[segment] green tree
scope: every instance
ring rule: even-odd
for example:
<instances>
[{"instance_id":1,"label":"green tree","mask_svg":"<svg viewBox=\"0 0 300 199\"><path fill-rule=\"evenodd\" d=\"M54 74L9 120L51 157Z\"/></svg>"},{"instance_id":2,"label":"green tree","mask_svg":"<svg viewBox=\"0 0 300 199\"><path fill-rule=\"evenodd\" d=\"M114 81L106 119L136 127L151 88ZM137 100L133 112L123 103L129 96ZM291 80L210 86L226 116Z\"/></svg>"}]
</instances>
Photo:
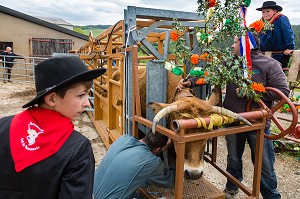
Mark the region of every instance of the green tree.
<instances>
[{"instance_id":1,"label":"green tree","mask_svg":"<svg viewBox=\"0 0 300 199\"><path fill-rule=\"evenodd\" d=\"M79 33L84 34L84 30L79 26L75 26L74 29L74 31Z\"/></svg>"}]
</instances>

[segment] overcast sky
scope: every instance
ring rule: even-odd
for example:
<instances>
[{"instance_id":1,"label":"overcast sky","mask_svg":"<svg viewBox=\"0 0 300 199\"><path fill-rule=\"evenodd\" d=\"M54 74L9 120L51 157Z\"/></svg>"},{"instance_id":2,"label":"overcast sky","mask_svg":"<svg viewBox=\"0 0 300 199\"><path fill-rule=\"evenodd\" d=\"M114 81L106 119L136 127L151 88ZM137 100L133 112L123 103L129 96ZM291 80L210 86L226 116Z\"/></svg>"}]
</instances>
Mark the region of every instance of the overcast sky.
<instances>
[{"instance_id":1,"label":"overcast sky","mask_svg":"<svg viewBox=\"0 0 300 199\"><path fill-rule=\"evenodd\" d=\"M124 18L124 10L129 6L134 6L150 8L163 9L182 11L195 12L197 8L197 0L1 0L1 5L32 16L40 16L45 17L60 18L74 25L112 25ZM286 15L290 20L292 25L300 25L300 9L298 0L276 0L277 4L283 7L282 13ZM263 1L259 0L252 0L252 4L248 7L247 22L248 25L261 17L261 12L255 10L256 8L261 7Z\"/></svg>"}]
</instances>

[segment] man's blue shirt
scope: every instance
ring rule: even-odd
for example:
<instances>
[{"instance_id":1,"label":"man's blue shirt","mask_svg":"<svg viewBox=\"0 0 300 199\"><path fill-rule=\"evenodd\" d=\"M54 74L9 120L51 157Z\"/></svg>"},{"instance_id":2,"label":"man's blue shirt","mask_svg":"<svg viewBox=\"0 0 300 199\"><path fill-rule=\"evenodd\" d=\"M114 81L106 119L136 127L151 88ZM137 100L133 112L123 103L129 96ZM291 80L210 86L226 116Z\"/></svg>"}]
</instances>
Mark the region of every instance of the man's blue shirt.
<instances>
[{"instance_id":1,"label":"man's blue shirt","mask_svg":"<svg viewBox=\"0 0 300 199\"><path fill-rule=\"evenodd\" d=\"M111 145L96 171L94 182L94 195L95 199L102 199L106 198L117 199L117 198L124 199L129 198L139 187L150 184L158 186L173 188L174 187L175 177L175 169L166 170L164 164L160 158L153 154L148 146L144 143L129 135L123 135Z\"/></svg>"}]
</instances>

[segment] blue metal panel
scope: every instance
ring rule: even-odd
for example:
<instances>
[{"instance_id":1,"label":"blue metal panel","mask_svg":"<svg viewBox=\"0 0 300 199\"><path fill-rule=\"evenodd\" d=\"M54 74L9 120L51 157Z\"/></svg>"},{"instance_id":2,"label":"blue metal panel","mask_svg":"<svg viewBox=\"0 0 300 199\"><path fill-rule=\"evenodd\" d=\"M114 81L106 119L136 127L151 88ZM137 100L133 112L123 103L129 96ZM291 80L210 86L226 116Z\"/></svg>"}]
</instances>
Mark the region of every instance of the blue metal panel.
<instances>
[{"instance_id":1,"label":"blue metal panel","mask_svg":"<svg viewBox=\"0 0 300 199\"><path fill-rule=\"evenodd\" d=\"M166 103L167 98L168 76L167 70L164 67L164 63L160 61L156 61L156 62L152 61L148 61L146 67L146 105L150 102L159 102ZM146 118L151 121L152 121L155 115L155 113L147 108L146 113ZM158 123L166 127L166 121L165 119L161 121Z\"/></svg>"}]
</instances>

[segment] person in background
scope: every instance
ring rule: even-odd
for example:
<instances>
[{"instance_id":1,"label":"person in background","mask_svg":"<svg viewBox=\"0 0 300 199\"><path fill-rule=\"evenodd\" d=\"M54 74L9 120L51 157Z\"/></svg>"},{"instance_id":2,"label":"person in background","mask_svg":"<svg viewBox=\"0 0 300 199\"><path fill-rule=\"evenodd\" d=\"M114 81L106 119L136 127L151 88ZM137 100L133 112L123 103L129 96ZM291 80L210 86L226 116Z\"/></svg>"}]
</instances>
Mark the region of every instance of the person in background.
<instances>
[{"instance_id":1,"label":"person in background","mask_svg":"<svg viewBox=\"0 0 300 199\"><path fill-rule=\"evenodd\" d=\"M20 59L24 59L24 58L12 52L12 48L11 47L7 47L6 50L0 53L0 56L3 62L4 71L3 74L3 82L5 83L6 81L11 82L11 72L14 65L14 59L18 58Z\"/></svg>"},{"instance_id":2,"label":"person in background","mask_svg":"<svg viewBox=\"0 0 300 199\"><path fill-rule=\"evenodd\" d=\"M72 122L90 105L89 98L89 91L92 85L92 80L103 74L105 69L88 70L86 66L79 57L73 56L69 57L56 57L50 58L36 65L35 72L36 97L22 107L27 109L13 116L4 117L0 119L0 138L1 142L0 149L0 198L29 199L92 199L93 185L95 162L93 153L90 141L76 130Z\"/></svg>"},{"instance_id":3,"label":"person in background","mask_svg":"<svg viewBox=\"0 0 300 199\"><path fill-rule=\"evenodd\" d=\"M102 160L101 161L99 166L96 171L94 182L94 199L113 199L118 198L123 199L132 198L136 191L139 187L149 185L149 184L157 186L170 188L174 187L175 181L175 161L172 161L169 168L162 162L161 158L155 155L163 150L167 150L171 144L170 139L167 145L168 138L165 136L157 132L154 135L152 132L148 132L142 139L137 139L130 135L123 135L112 144Z\"/></svg>"},{"instance_id":4,"label":"person in background","mask_svg":"<svg viewBox=\"0 0 300 199\"><path fill-rule=\"evenodd\" d=\"M281 51L281 53L273 54L272 57L281 63L283 69L288 67L289 60L295 46L294 41L294 35L289 19L285 15L281 14L282 7L278 5L273 1L265 1L261 7L255 10L262 11L262 17L263 21L267 22L272 25L272 30L267 30L261 33L260 34L260 50L264 52L267 51Z\"/></svg>"},{"instance_id":5,"label":"person in background","mask_svg":"<svg viewBox=\"0 0 300 199\"><path fill-rule=\"evenodd\" d=\"M289 95L289 90L285 75L281 69L281 66L278 61L264 55L259 52L259 48L251 49L251 57L253 73L252 77L252 81L261 83L266 87L272 87L277 89L287 96ZM255 159L256 130L242 133L227 135L226 138L228 154L227 157L227 166L226 170L241 182L243 179L243 165L242 156L247 142L249 144L251 151L251 157L253 164ZM274 170L275 154L272 140L266 139L265 137L264 141L261 178L260 191L264 199L278 199L282 197L277 190L277 178ZM226 87L226 92L223 107L237 113L246 112L246 105L248 101L247 97L237 97L238 87L234 84L228 84ZM229 180L227 180L226 187L224 191L225 193L226 199L233 199L238 192L239 191L237 186ZM274 100L279 98L277 95L271 92L265 92L262 99L266 105L270 108L272 107ZM177 88L181 89L185 87L194 87L198 78L193 78L184 82L181 80ZM240 56L240 41L237 35L234 39L234 43L232 46L233 52L235 56ZM265 131L264 133L270 135L270 120L268 120L266 124ZM259 47L259 36L257 33L253 33L256 44ZM259 108L258 104L254 103L251 107L255 108Z\"/></svg>"}]
</instances>

